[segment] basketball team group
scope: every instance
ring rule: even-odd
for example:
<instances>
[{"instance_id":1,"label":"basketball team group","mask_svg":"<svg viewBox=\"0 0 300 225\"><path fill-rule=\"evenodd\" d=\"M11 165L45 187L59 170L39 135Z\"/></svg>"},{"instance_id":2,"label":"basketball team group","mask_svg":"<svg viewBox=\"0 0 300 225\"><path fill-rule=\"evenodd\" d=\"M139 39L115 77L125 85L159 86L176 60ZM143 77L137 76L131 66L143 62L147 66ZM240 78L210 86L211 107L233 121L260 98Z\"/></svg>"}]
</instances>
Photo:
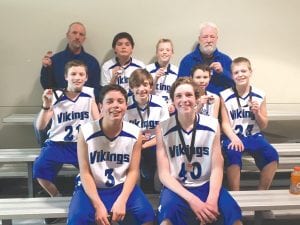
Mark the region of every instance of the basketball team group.
<instances>
[{"instance_id":1,"label":"basketball team group","mask_svg":"<svg viewBox=\"0 0 300 225\"><path fill-rule=\"evenodd\" d=\"M119 224L198 225L209 224L242 225L242 215L240 207L227 190L240 191L240 177L242 166L242 157L244 152L253 157L260 174L258 189L262 190L269 189L277 168L279 157L277 152L268 142L261 132L268 124L265 92L251 85L252 69L251 62L245 57L231 58L217 49L218 27L212 22L202 23L199 28L198 43L193 51L182 58L178 67L170 62L174 52L172 40L165 38L158 40L156 47L156 57L153 63L147 65L132 56L135 44L133 37L128 32L120 32L113 37L112 46L114 56L100 66L96 58L84 50L83 45L86 38L86 28L81 22L74 22L68 28L66 35L68 43L66 49L55 54L49 50L42 59L40 81L44 91L42 95L42 106L34 124L36 136L41 148L40 154L34 162L33 175L44 190L52 197L60 197L61 193L55 183L59 171L64 164L72 164L80 170L76 180L67 220L67 225L102 225ZM159 197L159 208L153 207L146 195L154 193ZM44 223L53 225L62 219L46 218ZM223 174L226 174L228 189L223 187Z\"/></svg>"}]
</instances>

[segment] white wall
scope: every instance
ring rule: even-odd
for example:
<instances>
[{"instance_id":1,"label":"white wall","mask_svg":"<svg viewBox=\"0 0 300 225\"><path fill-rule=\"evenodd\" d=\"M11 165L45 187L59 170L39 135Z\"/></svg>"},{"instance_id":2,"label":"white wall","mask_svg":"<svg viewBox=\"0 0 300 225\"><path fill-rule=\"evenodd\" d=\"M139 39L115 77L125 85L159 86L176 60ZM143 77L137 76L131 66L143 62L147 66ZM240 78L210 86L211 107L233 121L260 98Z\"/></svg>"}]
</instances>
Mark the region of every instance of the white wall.
<instances>
[{"instance_id":1,"label":"white wall","mask_svg":"<svg viewBox=\"0 0 300 225\"><path fill-rule=\"evenodd\" d=\"M14 112L37 112L41 103L41 97L42 90L39 83L39 73L43 54L49 50L57 52L65 48L66 42L64 38L68 25L74 21L81 21L86 25L87 29L86 51L94 55L101 63L111 55L111 42L114 35L119 32L126 31L132 34L136 43L134 55L146 63L150 61L154 55L156 41L162 37L167 37L173 40L175 47L175 53L173 63L178 64L183 56L191 51L197 39L199 24L204 21L213 21L220 27L219 49L232 57L243 56L248 57L252 62L254 71L253 84L266 91L268 103L288 103L300 106L300 96L299 91L300 77L298 73L300 65L299 55L300 49L299 43L300 39L300 20L298 14L300 6L300 1L296 0L274 0L213 0L209 1L197 0L151 0L147 1L137 0L106 0L0 0L0 24L1 28L0 41L0 118Z\"/></svg>"}]
</instances>

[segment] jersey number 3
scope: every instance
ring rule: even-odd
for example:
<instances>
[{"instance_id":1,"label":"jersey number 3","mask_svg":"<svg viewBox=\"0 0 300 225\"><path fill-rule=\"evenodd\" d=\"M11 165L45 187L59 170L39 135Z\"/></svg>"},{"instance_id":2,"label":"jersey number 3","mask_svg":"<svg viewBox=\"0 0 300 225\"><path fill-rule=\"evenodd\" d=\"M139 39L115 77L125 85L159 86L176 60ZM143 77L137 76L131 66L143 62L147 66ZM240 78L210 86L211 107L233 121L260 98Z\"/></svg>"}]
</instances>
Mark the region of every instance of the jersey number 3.
<instances>
[{"instance_id":1,"label":"jersey number 3","mask_svg":"<svg viewBox=\"0 0 300 225\"><path fill-rule=\"evenodd\" d=\"M113 187L115 184L115 179L112 174L113 173L113 169L106 169L105 172L105 176L107 176L107 180L105 184L107 187Z\"/></svg>"}]
</instances>

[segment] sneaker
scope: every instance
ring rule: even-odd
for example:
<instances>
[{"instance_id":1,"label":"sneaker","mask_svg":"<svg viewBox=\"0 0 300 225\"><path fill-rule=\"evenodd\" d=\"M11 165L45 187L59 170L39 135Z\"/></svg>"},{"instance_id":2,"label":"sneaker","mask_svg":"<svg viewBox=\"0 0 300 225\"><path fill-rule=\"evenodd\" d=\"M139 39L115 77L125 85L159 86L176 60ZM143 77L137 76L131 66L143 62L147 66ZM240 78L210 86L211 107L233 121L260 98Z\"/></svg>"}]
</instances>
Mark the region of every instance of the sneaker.
<instances>
[{"instance_id":1,"label":"sneaker","mask_svg":"<svg viewBox=\"0 0 300 225\"><path fill-rule=\"evenodd\" d=\"M53 224L66 222L66 218L45 218L44 221L45 224Z\"/></svg>"}]
</instances>

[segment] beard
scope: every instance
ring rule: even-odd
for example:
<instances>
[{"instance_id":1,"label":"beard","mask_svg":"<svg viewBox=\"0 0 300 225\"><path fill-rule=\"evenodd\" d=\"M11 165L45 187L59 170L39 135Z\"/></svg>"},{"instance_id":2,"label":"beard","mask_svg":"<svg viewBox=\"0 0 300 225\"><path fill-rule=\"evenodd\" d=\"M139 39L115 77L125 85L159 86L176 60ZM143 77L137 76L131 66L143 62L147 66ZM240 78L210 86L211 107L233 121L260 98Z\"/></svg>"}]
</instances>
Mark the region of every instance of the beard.
<instances>
[{"instance_id":1,"label":"beard","mask_svg":"<svg viewBox=\"0 0 300 225\"><path fill-rule=\"evenodd\" d=\"M69 44L72 50L73 49L80 49L82 47L82 43L78 41L73 41L70 43Z\"/></svg>"},{"instance_id":2,"label":"beard","mask_svg":"<svg viewBox=\"0 0 300 225\"><path fill-rule=\"evenodd\" d=\"M213 45L203 46L200 45L200 50L202 54L209 56L211 56L214 52L216 50L216 46Z\"/></svg>"}]
</instances>

